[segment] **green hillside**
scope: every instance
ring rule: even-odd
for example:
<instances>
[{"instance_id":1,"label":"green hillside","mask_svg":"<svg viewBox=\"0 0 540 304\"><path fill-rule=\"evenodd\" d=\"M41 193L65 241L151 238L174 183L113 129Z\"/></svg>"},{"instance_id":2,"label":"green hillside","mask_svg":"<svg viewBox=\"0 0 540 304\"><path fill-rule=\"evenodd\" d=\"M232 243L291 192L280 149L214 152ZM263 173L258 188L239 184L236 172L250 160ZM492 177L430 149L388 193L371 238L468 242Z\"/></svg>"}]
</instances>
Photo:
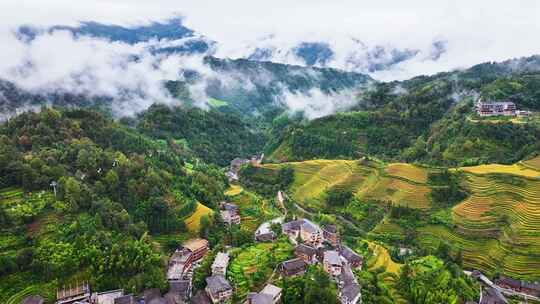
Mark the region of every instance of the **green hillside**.
<instances>
[{"instance_id":1,"label":"green hillside","mask_svg":"<svg viewBox=\"0 0 540 304\"><path fill-rule=\"evenodd\" d=\"M177 142L167 142L153 139L117 123L100 113L86 110L68 110L44 109L38 113L28 112L11 119L0 126L0 303L19 303L24 296L39 293L50 303L54 301L56 288L77 282L88 281L96 291L120 288L136 293L150 287L166 289L164 259L181 241L199 234L195 226L202 230L202 214L212 212L207 208L198 208L197 201L214 208L224 197L223 192L229 187L226 179L216 167L207 165L178 149ZM197 164L186 168L187 162Z\"/></svg>"},{"instance_id":2,"label":"green hillside","mask_svg":"<svg viewBox=\"0 0 540 304\"><path fill-rule=\"evenodd\" d=\"M299 161L313 159L354 159L364 155L374 156L390 162L418 162L431 165L454 166L494 163L510 164L540 153L540 101L537 85L540 73L525 71L501 72L488 65L480 65L464 71L438 74L430 77L423 76L400 82L377 83L357 96L357 104L350 112L340 113L309 121L295 121L280 130L271 144L267 145L267 151L270 159L276 161ZM474 104L480 96L489 101L509 100L515 102L519 109L533 111L530 118L499 117L479 118L474 111Z\"/></svg>"}]
</instances>

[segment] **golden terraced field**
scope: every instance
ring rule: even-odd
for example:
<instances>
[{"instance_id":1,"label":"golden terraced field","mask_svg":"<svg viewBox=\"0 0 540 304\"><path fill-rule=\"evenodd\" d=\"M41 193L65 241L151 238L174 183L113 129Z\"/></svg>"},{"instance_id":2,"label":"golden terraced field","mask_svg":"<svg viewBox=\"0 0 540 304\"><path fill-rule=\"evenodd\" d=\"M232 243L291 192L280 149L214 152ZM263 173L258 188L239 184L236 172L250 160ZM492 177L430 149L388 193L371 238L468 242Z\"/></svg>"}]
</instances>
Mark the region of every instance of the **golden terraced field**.
<instances>
[{"instance_id":1,"label":"golden terraced field","mask_svg":"<svg viewBox=\"0 0 540 304\"><path fill-rule=\"evenodd\" d=\"M308 161L285 163L293 167L295 179L290 189L294 199L303 206L315 209L323 207L324 192L332 187L339 187L351 190L360 198L392 202L396 205L405 205L413 208L426 209L430 207L429 195L430 189L424 184L427 178L427 170L415 166L403 164L392 164L385 170L378 164L366 165L354 160L312 160ZM270 164L263 167L271 169L277 169L285 164Z\"/></svg>"}]
</instances>

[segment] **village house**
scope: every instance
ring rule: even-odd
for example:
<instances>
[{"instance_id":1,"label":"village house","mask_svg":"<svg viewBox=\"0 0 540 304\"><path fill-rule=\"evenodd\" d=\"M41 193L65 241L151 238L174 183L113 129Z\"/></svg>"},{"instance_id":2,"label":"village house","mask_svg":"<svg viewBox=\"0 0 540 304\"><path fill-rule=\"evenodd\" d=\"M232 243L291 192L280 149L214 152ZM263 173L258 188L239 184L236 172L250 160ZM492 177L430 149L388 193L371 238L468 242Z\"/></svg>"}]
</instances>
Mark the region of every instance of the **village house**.
<instances>
[{"instance_id":1,"label":"village house","mask_svg":"<svg viewBox=\"0 0 540 304\"><path fill-rule=\"evenodd\" d=\"M219 211L224 222L230 225L234 224L239 225L241 222L241 218L239 214L238 207L235 205L231 203L225 202L221 202L219 207L223 210Z\"/></svg>"},{"instance_id":2,"label":"village house","mask_svg":"<svg viewBox=\"0 0 540 304\"><path fill-rule=\"evenodd\" d=\"M310 246L317 247L321 246L322 240L322 232L320 228L316 225L310 221L306 219L302 219L289 222L282 225L282 229L283 233L287 235L291 240L291 241L296 242L296 239L300 237L301 240Z\"/></svg>"},{"instance_id":3,"label":"village house","mask_svg":"<svg viewBox=\"0 0 540 304\"><path fill-rule=\"evenodd\" d=\"M515 116L517 108L515 103L506 101L504 102L483 102L481 97L476 104L476 111L478 115L482 117L491 116Z\"/></svg>"},{"instance_id":4,"label":"village house","mask_svg":"<svg viewBox=\"0 0 540 304\"><path fill-rule=\"evenodd\" d=\"M181 248L177 249L170 258L169 263L167 274L167 278L169 281L174 280L179 280L183 279L185 274L191 269L193 263L203 258L208 250L208 240L198 238L189 240L183 244Z\"/></svg>"},{"instance_id":5,"label":"village house","mask_svg":"<svg viewBox=\"0 0 540 304\"><path fill-rule=\"evenodd\" d=\"M525 293L533 296L540 297L540 284L527 282L510 278L508 277L502 276L496 280L495 279L495 283L499 286L507 289L511 289L515 291Z\"/></svg>"},{"instance_id":6,"label":"village house","mask_svg":"<svg viewBox=\"0 0 540 304\"><path fill-rule=\"evenodd\" d=\"M209 297L213 303L224 303L230 300L233 294L233 290L229 282L225 278L224 276L220 275L213 275L213 276L206 278L207 287L205 289Z\"/></svg>"},{"instance_id":7,"label":"village house","mask_svg":"<svg viewBox=\"0 0 540 304\"><path fill-rule=\"evenodd\" d=\"M340 240L339 234L335 225L326 225L323 229L323 237L325 241L335 248L339 246Z\"/></svg>"},{"instance_id":8,"label":"village house","mask_svg":"<svg viewBox=\"0 0 540 304\"><path fill-rule=\"evenodd\" d=\"M481 298L479 304L506 304L510 303L508 301L500 291L494 288L490 287L485 287L487 288L483 288Z\"/></svg>"},{"instance_id":9,"label":"village house","mask_svg":"<svg viewBox=\"0 0 540 304\"><path fill-rule=\"evenodd\" d=\"M317 249L303 244L298 244L295 248L295 256L301 259L308 264L312 265L317 263Z\"/></svg>"},{"instance_id":10,"label":"village house","mask_svg":"<svg viewBox=\"0 0 540 304\"><path fill-rule=\"evenodd\" d=\"M360 301L361 293L361 288L356 279L356 278L349 264L344 265L340 276L339 277L339 284L338 282L339 291L338 295L339 299L342 304L355 304Z\"/></svg>"},{"instance_id":11,"label":"village house","mask_svg":"<svg viewBox=\"0 0 540 304\"><path fill-rule=\"evenodd\" d=\"M212 304L212 303L205 291L199 290L191 299L189 303L194 304Z\"/></svg>"},{"instance_id":12,"label":"village house","mask_svg":"<svg viewBox=\"0 0 540 304\"><path fill-rule=\"evenodd\" d=\"M355 269L357 268L361 268L362 267L363 259L361 256L348 247L346 246L341 246L339 251L340 255L344 258L351 267Z\"/></svg>"},{"instance_id":13,"label":"village house","mask_svg":"<svg viewBox=\"0 0 540 304\"><path fill-rule=\"evenodd\" d=\"M229 261L229 256L227 253L219 252L216 256L216 257L211 267L213 276L214 275L221 275L225 276L227 268Z\"/></svg>"},{"instance_id":14,"label":"village house","mask_svg":"<svg viewBox=\"0 0 540 304\"><path fill-rule=\"evenodd\" d=\"M191 297L192 287L191 279L184 280L169 281L169 292L165 295L165 299L172 304L181 303L185 302Z\"/></svg>"},{"instance_id":15,"label":"village house","mask_svg":"<svg viewBox=\"0 0 540 304\"><path fill-rule=\"evenodd\" d=\"M117 289L119 290L114 290L96 293L93 293L91 297L92 301L93 304L114 304L115 299L119 298L123 296L124 296L124 291L121 289Z\"/></svg>"},{"instance_id":16,"label":"village house","mask_svg":"<svg viewBox=\"0 0 540 304\"><path fill-rule=\"evenodd\" d=\"M282 289L276 286L271 284L267 284L260 293L248 293L246 304L275 304L279 302L281 298Z\"/></svg>"},{"instance_id":17,"label":"village house","mask_svg":"<svg viewBox=\"0 0 540 304\"><path fill-rule=\"evenodd\" d=\"M27 297L22 300L21 304L43 304L44 302L44 298L38 295L35 295Z\"/></svg>"},{"instance_id":18,"label":"village house","mask_svg":"<svg viewBox=\"0 0 540 304\"><path fill-rule=\"evenodd\" d=\"M138 302L136 298L132 295L124 295L114 300L114 304L138 304Z\"/></svg>"},{"instance_id":19,"label":"village house","mask_svg":"<svg viewBox=\"0 0 540 304\"><path fill-rule=\"evenodd\" d=\"M78 284L72 287L71 286L63 289L57 290L56 296L57 300L56 299L56 304L69 304L78 303L76 304L90 303L91 299L91 292L88 283L81 283L83 284Z\"/></svg>"},{"instance_id":20,"label":"village house","mask_svg":"<svg viewBox=\"0 0 540 304\"><path fill-rule=\"evenodd\" d=\"M255 232L255 240L259 242L269 242L273 241L276 237L276 235L271 229L271 225L269 222L265 222L259 226Z\"/></svg>"},{"instance_id":21,"label":"village house","mask_svg":"<svg viewBox=\"0 0 540 304\"><path fill-rule=\"evenodd\" d=\"M282 275L288 277L297 275L301 275L305 273L307 269L308 264L301 259L297 258L285 261L280 264L279 269Z\"/></svg>"},{"instance_id":22,"label":"village house","mask_svg":"<svg viewBox=\"0 0 540 304\"><path fill-rule=\"evenodd\" d=\"M324 252L323 265L324 268L327 273L335 277L340 275L342 271L343 263L340 256L338 252L333 250L329 250Z\"/></svg>"}]
</instances>

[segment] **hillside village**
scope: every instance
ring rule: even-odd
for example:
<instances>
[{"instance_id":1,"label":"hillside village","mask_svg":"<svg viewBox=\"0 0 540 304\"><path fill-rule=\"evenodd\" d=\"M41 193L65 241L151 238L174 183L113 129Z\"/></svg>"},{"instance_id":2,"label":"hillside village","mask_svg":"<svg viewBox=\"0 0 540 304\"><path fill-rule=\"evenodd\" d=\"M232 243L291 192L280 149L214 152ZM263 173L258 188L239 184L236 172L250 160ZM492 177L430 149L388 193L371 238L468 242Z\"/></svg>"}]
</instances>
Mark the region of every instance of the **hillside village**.
<instances>
[{"instance_id":1,"label":"hillside village","mask_svg":"<svg viewBox=\"0 0 540 304\"><path fill-rule=\"evenodd\" d=\"M251 290L242 301L243 304L273 304L282 303L282 289L279 285L278 278L289 278L305 275L309 267L320 267L336 284L338 291L337 296L340 303L345 304L361 303L361 287L354 272L364 267L364 257L343 243L337 226L332 224L320 226L308 218L299 218L284 222L284 217L279 217L261 223L252 235L254 241L258 243L276 243L281 234L294 248L292 258L279 261L272 275L260 290ZM94 293L87 282L82 282L59 289L56 294L56 304L204 304L231 303L236 291L228 276L228 270L231 257L227 249L216 254L212 261L210 275L206 277L204 289L196 290L193 285L194 272L200 267L201 262L211 251L208 240L201 238L192 238L184 242L172 253L167 262L166 277L169 285L167 293L163 294L159 288L148 289L139 295L125 294L123 290L114 290ZM478 270L464 272L482 284L478 304L503 304L510 303L505 296L516 296L530 300L540 300L540 284L513 279L502 276L492 282ZM223 201L218 204L220 220L229 227L242 225L242 219L239 206L229 201ZM246 164L259 165L263 158L255 156L250 160L232 160L230 168L231 175L235 181L240 167ZM22 304L44 304L44 299L37 295L24 298ZM276 201L283 207L286 199L281 190L277 192ZM411 251L403 247L401 250ZM275 227L281 228L276 231Z\"/></svg>"}]
</instances>

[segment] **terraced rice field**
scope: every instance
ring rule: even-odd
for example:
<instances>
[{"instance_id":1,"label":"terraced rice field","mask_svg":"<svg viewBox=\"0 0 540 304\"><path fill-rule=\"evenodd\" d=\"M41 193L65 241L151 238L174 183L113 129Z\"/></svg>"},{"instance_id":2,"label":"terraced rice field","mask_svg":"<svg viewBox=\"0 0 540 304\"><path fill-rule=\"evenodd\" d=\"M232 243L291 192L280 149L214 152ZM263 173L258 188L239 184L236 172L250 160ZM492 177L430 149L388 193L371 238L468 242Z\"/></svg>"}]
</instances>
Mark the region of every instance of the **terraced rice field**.
<instances>
[{"instance_id":1,"label":"terraced rice field","mask_svg":"<svg viewBox=\"0 0 540 304\"><path fill-rule=\"evenodd\" d=\"M430 207L428 196L430 188L420 182L427 180L427 173L425 169L405 164L392 164L389 171L397 177L381 176L378 169L362 165L357 161L345 160L311 160L311 161L287 163L295 170L295 180L290 189L295 200L305 207L313 209L318 209L324 206L324 192L333 186L350 190L360 198L390 201L397 205L405 205L413 208L426 209ZM277 169L280 165L265 165L265 167Z\"/></svg>"},{"instance_id":2,"label":"terraced rice field","mask_svg":"<svg viewBox=\"0 0 540 304\"><path fill-rule=\"evenodd\" d=\"M213 214L213 212L211 209L200 203L198 203L197 207L194 213L189 217L185 220L186 225L189 231L191 232L195 232L199 231L200 225L200 219L204 216Z\"/></svg>"},{"instance_id":3,"label":"terraced rice field","mask_svg":"<svg viewBox=\"0 0 540 304\"><path fill-rule=\"evenodd\" d=\"M390 176L402 178L410 181L423 184L427 183L428 174L428 170L417 166L405 163L393 163L388 165L385 169L385 173Z\"/></svg>"},{"instance_id":4,"label":"terraced rice field","mask_svg":"<svg viewBox=\"0 0 540 304\"><path fill-rule=\"evenodd\" d=\"M535 170L525 166L518 164L509 165L491 164L486 165L482 165L470 167L462 167L459 169L469 173L478 174L508 174L530 178L540 178L540 171Z\"/></svg>"},{"instance_id":5,"label":"terraced rice field","mask_svg":"<svg viewBox=\"0 0 540 304\"><path fill-rule=\"evenodd\" d=\"M376 236L378 235L383 236L388 236L394 239L402 239L404 236L404 230L398 225L392 222L387 218L386 218L380 222L371 232L370 230L370 234Z\"/></svg>"},{"instance_id":6,"label":"terraced rice field","mask_svg":"<svg viewBox=\"0 0 540 304\"><path fill-rule=\"evenodd\" d=\"M40 294L41 290L40 290L39 286L38 286L33 285L26 288L11 296L5 303L6 304L20 304L24 298L29 296L36 295Z\"/></svg>"},{"instance_id":7,"label":"terraced rice field","mask_svg":"<svg viewBox=\"0 0 540 304\"><path fill-rule=\"evenodd\" d=\"M265 200L254 194L245 190L243 192L231 198L231 202L235 203L239 208L241 219L241 228L249 231L254 232L260 224L266 220L274 218L280 215L279 211L272 205Z\"/></svg>"},{"instance_id":8,"label":"terraced rice field","mask_svg":"<svg viewBox=\"0 0 540 304\"><path fill-rule=\"evenodd\" d=\"M253 290L258 290L261 286L256 286L256 281L263 283L269 278L278 263L286 260L292 256L293 247L286 239L275 243L262 243L240 250L238 255L232 259L227 274L229 279L234 286L235 292L239 294L241 298L245 297L247 293ZM262 275L262 279L256 279Z\"/></svg>"},{"instance_id":9,"label":"terraced rice field","mask_svg":"<svg viewBox=\"0 0 540 304\"><path fill-rule=\"evenodd\" d=\"M452 208L452 219L457 228L452 231L442 226L430 226L422 228L420 238L425 245L436 244L442 239L462 249L464 264L467 267L480 269L488 273L499 271L509 275L526 279L538 279L540 275L540 181L524 178L515 177L508 179L497 176L468 174L467 179L467 184L471 191L471 195L464 201Z\"/></svg>"},{"instance_id":10,"label":"terraced rice field","mask_svg":"<svg viewBox=\"0 0 540 304\"><path fill-rule=\"evenodd\" d=\"M402 264L397 263L392 260L388 251L385 247L374 242L369 242L369 247L373 254L373 255L366 263L368 270L371 270L382 267L389 273L398 274Z\"/></svg>"},{"instance_id":11,"label":"terraced rice field","mask_svg":"<svg viewBox=\"0 0 540 304\"><path fill-rule=\"evenodd\" d=\"M523 162L524 165L532 169L534 169L540 171L540 156L537 156L537 157Z\"/></svg>"},{"instance_id":12,"label":"terraced rice field","mask_svg":"<svg viewBox=\"0 0 540 304\"><path fill-rule=\"evenodd\" d=\"M237 185L231 185L229 189L226 190L224 194L228 196L235 196L240 194L241 192L242 194L243 188L241 186Z\"/></svg>"},{"instance_id":13,"label":"terraced rice field","mask_svg":"<svg viewBox=\"0 0 540 304\"><path fill-rule=\"evenodd\" d=\"M362 191L359 196L366 199L373 199L387 201L391 201L394 205L405 206L412 208L423 209L427 209L431 207L431 204L428 196L430 192L430 188L426 186L414 184L398 179L386 177L381 177L377 181L373 186Z\"/></svg>"}]
</instances>

